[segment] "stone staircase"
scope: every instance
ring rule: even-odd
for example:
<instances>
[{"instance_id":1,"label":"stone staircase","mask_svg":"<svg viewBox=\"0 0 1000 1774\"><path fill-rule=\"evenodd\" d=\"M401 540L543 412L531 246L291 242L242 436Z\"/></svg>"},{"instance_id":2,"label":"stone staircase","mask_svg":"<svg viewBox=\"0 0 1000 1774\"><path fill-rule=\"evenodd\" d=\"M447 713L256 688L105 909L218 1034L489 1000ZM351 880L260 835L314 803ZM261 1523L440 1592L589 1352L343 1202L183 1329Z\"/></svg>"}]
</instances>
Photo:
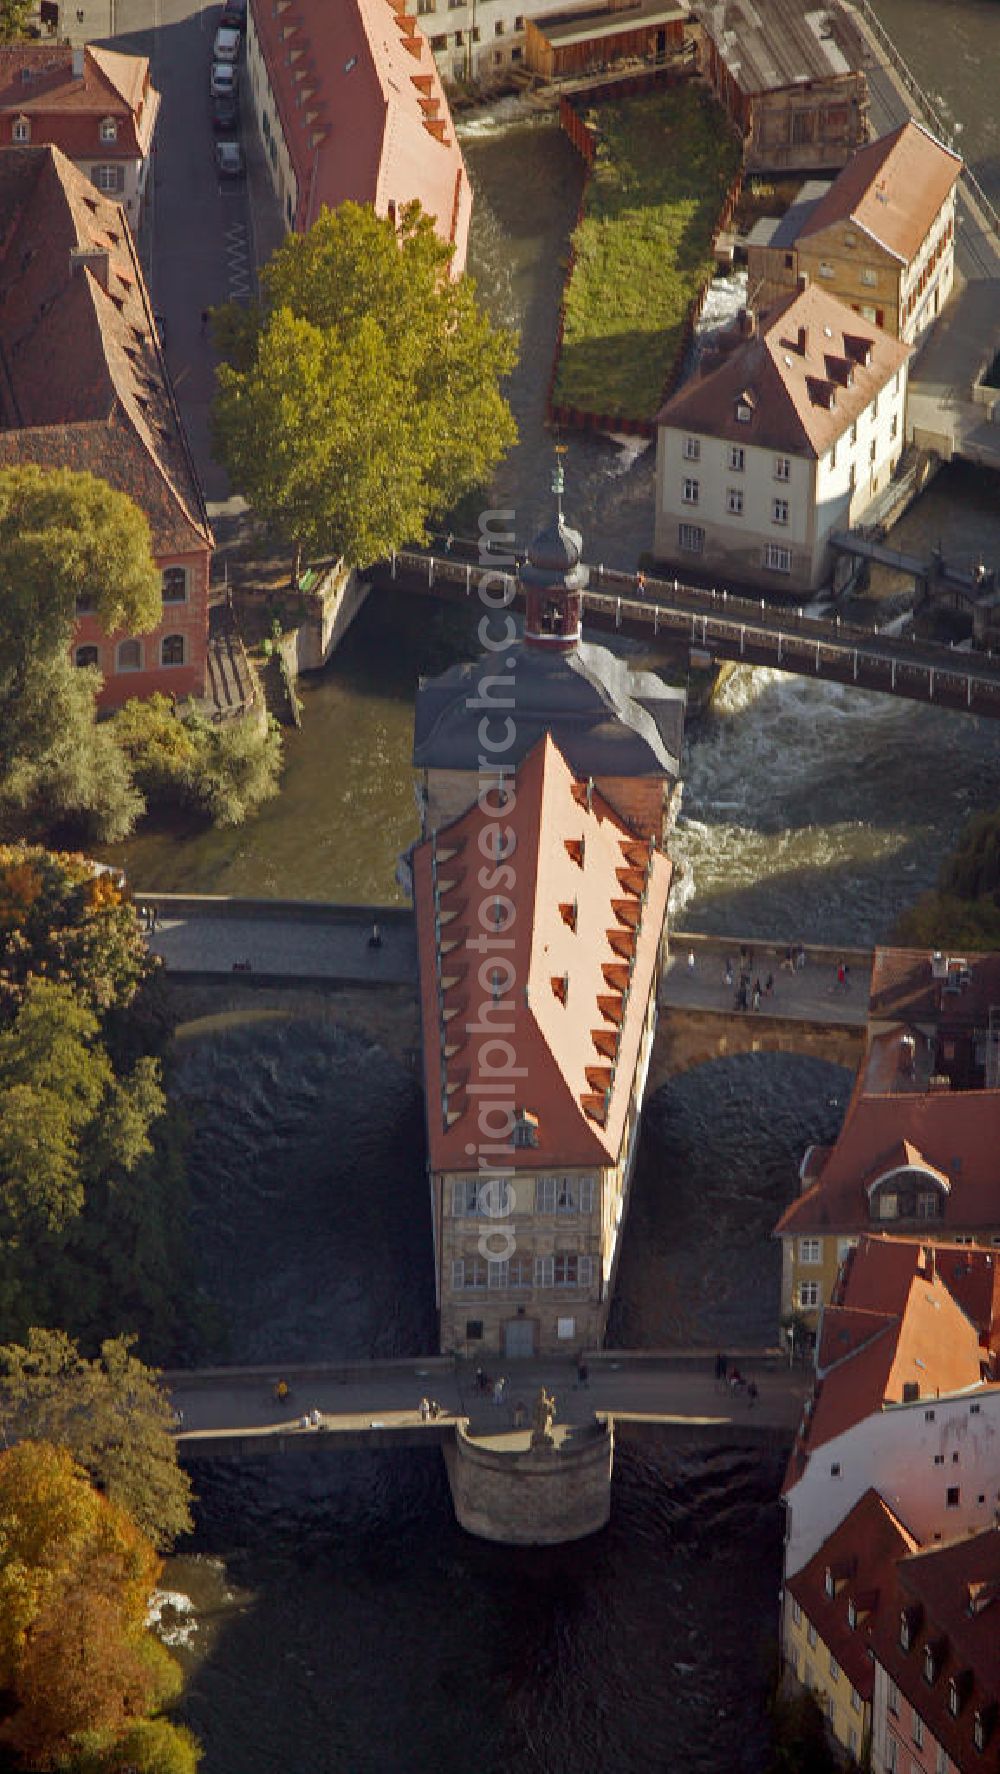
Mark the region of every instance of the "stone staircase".
<instances>
[{"instance_id":1,"label":"stone staircase","mask_svg":"<svg viewBox=\"0 0 1000 1774\"><path fill-rule=\"evenodd\" d=\"M206 695L199 705L199 711L214 721L225 721L245 714L261 702L261 689L256 673L248 657L229 604L218 604L211 609L207 661Z\"/></svg>"}]
</instances>

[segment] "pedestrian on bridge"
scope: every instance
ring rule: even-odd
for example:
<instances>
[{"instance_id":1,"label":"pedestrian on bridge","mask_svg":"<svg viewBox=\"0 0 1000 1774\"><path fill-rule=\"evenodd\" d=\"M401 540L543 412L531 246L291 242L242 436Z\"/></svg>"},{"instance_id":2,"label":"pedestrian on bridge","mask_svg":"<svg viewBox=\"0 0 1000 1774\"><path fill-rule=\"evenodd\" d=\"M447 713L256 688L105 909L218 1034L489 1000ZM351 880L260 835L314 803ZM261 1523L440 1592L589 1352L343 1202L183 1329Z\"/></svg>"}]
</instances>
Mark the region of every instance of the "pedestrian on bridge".
<instances>
[{"instance_id":1,"label":"pedestrian on bridge","mask_svg":"<svg viewBox=\"0 0 1000 1774\"><path fill-rule=\"evenodd\" d=\"M687 960L687 965L689 973L693 973L695 966L695 955L693 950L689 950Z\"/></svg>"},{"instance_id":2,"label":"pedestrian on bridge","mask_svg":"<svg viewBox=\"0 0 1000 1774\"><path fill-rule=\"evenodd\" d=\"M731 959L728 955L725 960L725 965L724 982L727 988L732 988L734 976L733 971L733 964Z\"/></svg>"},{"instance_id":3,"label":"pedestrian on bridge","mask_svg":"<svg viewBox=\"0 0 1000 1774\"><path fill-rule=\"evenodd\" d=\"M748 1408L753 1408L756 1404L759 1395L756 1381L751 1378L747 1383L746 1389L748 1400Z\"/></svg>"},{"instance_id":4,"label":"pedestrian on bridge","mask_svg":"<svg viewBox=\"0 0 1000 1774\"><path fill-rule=\"evenodd\" d=\"M718 1390L720 1382L724 1388L727 1379L728 1365L728 1357L724 1352L718 1352L715 1358L715 1373L716 1389Z\"/></svg>"},{"instance_id":5,"label":"pedestrian on bridge","mask_svg":"<svg viewBox=\"0 0 1000 1774\"><path fill-rule=\"evenodd\" d=\"M506 1386L506 1378L502 1376L495 1381L493 1389L493 1403L495 1407L499 1407L503 1405Z\"/></svg>"}]
</instances>

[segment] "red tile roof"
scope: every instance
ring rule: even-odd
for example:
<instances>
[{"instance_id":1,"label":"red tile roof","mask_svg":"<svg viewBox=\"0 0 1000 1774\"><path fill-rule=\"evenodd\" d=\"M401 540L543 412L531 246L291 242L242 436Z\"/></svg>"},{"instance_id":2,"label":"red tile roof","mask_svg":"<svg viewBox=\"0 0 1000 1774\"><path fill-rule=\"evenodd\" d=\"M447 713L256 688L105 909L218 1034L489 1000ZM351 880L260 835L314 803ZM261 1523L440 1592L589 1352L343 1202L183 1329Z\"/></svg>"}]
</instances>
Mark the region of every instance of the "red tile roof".
<instances>
[{"instance_id":1,"label":"red tile roof","mask_svg":"<svg viewBox=\"0 0 1000 1774\"><path fill-rule=\"evenodd\" d=\"M691 379L664 404L657 416L658 425L684 429L734 442L818 459L846 431L908 359L911 350L812 283L803 290L787 297L761 317L759 333L730 349L719 366ZM736 417L739 407L750 410L749 422Z\"/></svg>"},{"instance_id":2,"label":"red tile roof","mask_svg":"<svg viewBox=\"0 0 1000 1774\"><path fill-rule=\"evenodd\" d=\"M13 121L20 116L30 120L33 144L55 143L71 160L142 158L149 152L160 100L158 92L149 84L149 59L89 45L77 52L68 44L32 43L0 44L0 146L11 144ZM106 118L116 120L117 139L109 143L100 140L99 125ZM74 56L82 55L82 74L74 75Z\"/></svg>"},{"instance_id":3,"label":"red tile roof","mask_svg":"<svg viewBox=\"0 0 1000 1774\"><path fill-rule=\"evenodd\" d=\"M0 149L0 467L32 462L42 466L88 470L134 498L149 518L155 555L162 557L210 547L212 538L199 485L158 341L139 262L121 206L100 194L55 147Z\"/></svg>"},{"instance_id":4,"label":"red tile roof","mask_svg":"<svg viewBox=\"0 0 1000 1774\"><path fill-rule=\"evenodd\" d=\"M871 1094L866 1087L866 1066L862 1064L839 1137L827 1156L818 1177L790 1204L776 1224L776 1235L831 1233L843 1235L874 1230L868 1191L875 1180L898 1166L909 1148L909 1162L948 1182L933 1229L944 1241L957 1232L978 1232L1000 1226L1000 1090L907 1091L893 1094Z\"/></svg>"},{"instance_id":5,"label":"red tile roof","mask_svg":"<svg viewBox=\"0 0 1000 1774\"><path fill-rule=\"evenodd\" d=\"M507 1102L537 1118L536 1145L514 1149L506 1163L531 1170L552 1165L607 1166L619 1157L645 1016L656 973L671 871L668 859L634 836L601 795L575 777L548 734L523 759L513 780L511 806L493 816L475 806L414 851L414 886L420 963L424 1067L431 1166L435 1170L475 1169L480 1133L481 1088L507 1050L517 1071ZM489 834L500 825L508 855L492 865Z\"/></svg>"},{"instance_id":6,"label":"red tile roof","mask_svg":"<svg viewBox=\"0 0 1000 1774\"><path fill-rule=\"evenodd\" d=\"M877 947L874 954L870 989L869 1018L878 1021L907 1022L918 1027L968 1029L987 1027L990 1009L1000 1005L1000 954L988 953L938 957L936 978L935 963L930 951Z\"/></svg>"},{"instance_id":7,"label":"red tile roof","mask_svg":"<svg viewBox=\"0 0 1000 1774\"><path fill-rule=\"evenodd\" d=\"M895 1568L900 1558L917 1550L917 1543L875 1489L868 1489L811 1559L786 1584L787 1591L797 1602L858 1693L866 1700L872 1699L873 1667L869 1651L875 1623L889 1613L895 1590ZM853 1602L855 1625L850 1625ZM834 1593L829 1595L828 1574Z\"/></svg>"},{"instance_id":8,"label":"red tile roof","mask_svg":"<svg viewBox=\"0 0 1000 1774\"><path fill-rule=\"evenodd\" d=\"M914 258L961 172L962 158L938 142L923 126L910 119L892 132L862 147L834 181L829 191L811 212L798 237L803 240L837 223L852 223L905 264Z\"/></svg>"},{"instance_id":9,"label":"red tile roof","mask_svg":"<svg viewBox=\"0 0 1000 1774\"><path fill-rule=\"evenodd\" d=\"M323 205L333 208L348 200L372 205L380 215L416 199L435 220L437 234L455 245L453 271L464 269L472 193L434 57L415 17L397 0L290 0L252 0L250 29L260 45L298 185L297 229L308 229Z\"/></svg>"},{"instance_id":10,"label":"red tile roof","mask_svg":"<svg viewBox=\"0 0 1000 1774\"><path fill-rule=\"evenodd\" d=\"M910 1552L897 1563L890 1604L878 1612L870 1634L873 1653L958 1769L996 1769L1000 1763L1000 1575L1000 1529L993 1527L980 1533ZM979 1752L974 1736L977 1713L985 1730L984 1754ZM951 1680L956 1681L959 1710L955 1717L948 1704ZM909 1648L904 1650L900 1636L904 1613L909 1631ZM931 1680L926 1679L926 1651L931 1654Z\"/></svg>"}]
</instances>

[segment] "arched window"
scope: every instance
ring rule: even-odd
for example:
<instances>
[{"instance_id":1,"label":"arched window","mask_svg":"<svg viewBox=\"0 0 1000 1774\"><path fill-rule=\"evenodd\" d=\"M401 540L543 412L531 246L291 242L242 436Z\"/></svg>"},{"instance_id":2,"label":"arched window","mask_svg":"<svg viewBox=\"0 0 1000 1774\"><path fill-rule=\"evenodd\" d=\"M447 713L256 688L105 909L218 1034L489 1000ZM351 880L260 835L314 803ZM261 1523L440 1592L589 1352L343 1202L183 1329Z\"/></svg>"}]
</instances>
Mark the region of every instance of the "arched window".
<instances>
[{"instance_id":1,"label":"arched window","mask_svg":"<svg viewBox=\"0 0 1000 1774\"><path fill-rule=\"evenodd\" d=\"M161 644L161 663L163 667L184 665L185 660L185 649L184 636L180 634L165 636Z\"/></svg>"},{"instance_id":2,"label":"arched window","mask_svg":"<svg viewBox=\"0 0 1000 1774\"><path fill-rule=\"evenodd\" d=\"M75 663L77 667L99 666L99 651L97 645L82 645L77 648L75 654Z\"/></svg>"},{"instance_id":3,"label":"arched window","mask_svg":"<svg viewBox=\"0 0 1000 1774\"><path fill-rule=\"evenodd\" d=\"M116 670L120 673L142 670L142 654L141 643L134 639L128 639L119 643L117 650Z\"/></svg>"},{"instance_id":4,"label":"arched window","mask_svg":"<svg viewBox=\"0 0 1000 1774\"><path fill-rule=\"evenodd\" d=\"M171 566L163 569L162 582L162 597L164 603L172 603L185 602L187 598L187 570L182 566Z\"/></svg>"}]
</instances>

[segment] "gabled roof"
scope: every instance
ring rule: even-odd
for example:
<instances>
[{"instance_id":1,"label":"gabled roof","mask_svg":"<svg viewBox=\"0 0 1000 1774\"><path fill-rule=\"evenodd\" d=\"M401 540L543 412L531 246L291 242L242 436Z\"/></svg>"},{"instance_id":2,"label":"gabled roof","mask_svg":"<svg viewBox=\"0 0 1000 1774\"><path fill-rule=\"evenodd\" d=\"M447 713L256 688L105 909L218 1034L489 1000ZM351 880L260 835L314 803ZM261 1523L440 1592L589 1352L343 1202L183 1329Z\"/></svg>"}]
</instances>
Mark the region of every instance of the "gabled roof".
<instances>
[{"instance_id":1,"label":"gabled roof","mask_svg":"<svg viewBox=\"0 0 1000 1774\"><path fill-rule=\"evenodd\" d=\"M749 0L692 0L692 11L711 38L726 69L744 94L764 93L812 81L847 80L864 85L865 46L856 27L843 9L825 13L817 9L813 0L769 0L766 8L757 0L756 6Z\"/></svg>"},{"instance_id":2,"label":"gabled roof","mask_svg":"<svg viewBox=\"0 0 1000 1774\"><path fill-rule=\"evenodd\" d=\"M373 206L380 215L416 199L435 221L438 236L456 244L454 270L463 270L471 200L470 187L440 77L427 40L401 0L251 0L251 28L260 45L298 184L297 228L311 227L323 206L334 208L349 200Z\"/></svg>"},{"instance_id":3,"label":"gabled roof","mask_svg":"<svg viewBox=\"0 0 1000 1774\"><path fill-rule=\"evenodd\" d=\"M0 45L0 114L29 117L35 143L54 143L72 159L99 154L107 160L140 156L148 151L159 103L159 93L149 83L149 59L89 45L78 51L67 44L26 42ZM116 141L99 143L97 126L103 118L113 118L119 127ZM73 74L75 56L82 56L82 73Z\"/></svg>"},{"instance_id":4,"label":"gabled roof","mask_svg":"<svg viewBox=\"0 0 1000 1774\"><path fill-rule=\"evenodd\" d=\"M213 544L200 488L158 340L141 269L122 207L101 195L56 147L0 149L0 467L31 463L90 471L132 497L148 515L155 555L183 554Z\"/></svg>"},{"instance_id":5,"label":"gabled roof","mask_svg":"<svg viewBox=\"0 0 1000 1774\"><path fill-rule=\"evenodd\" d=\"M911 1551L897 1562L889 1605L879 1610L871 1632L872 1653L924 1721L926 1728L947 1752L951 1765L961 1769L997 1767L1000 1694L1000 1530L995 1526L973 1535ZM977 1713L985 1730L985 1754L980 1753L974 1737ZM959 1709L956 1717L948 1704L951 1680L955 1680ZM901 1622L906 1614L909 1649L901 1643ZM932 1679L928 1680L926 1657L929 1650Z\"/></svg>"},{"instance_id":6,"label":"gabled roof","mask_svg":"<svg viewBox=\"0 0 1000 1774\"><path fill-rule=\"evenodd\" d=\"M797 1602L857 1692L870 1701L874 1685L870 1647L876 1622L887 1616L892 1625L891 1603L895 1590L895 1568L900 1558L917 1550L917 1543L875 1489L868 1489L806 1565L786 1581L787 1590ZM855 1625L851 1625L852 1602Z\"/></svg>"},{"instance_id":7,"label":"gabled roof","mask_svg":"<svg viewBox=\"0 0 1000 1774\"><path fill-rule=\"evenodd\" d=\"M947 1242L950 1234L1000 1227L1000 1091L912 1091L893 1094L869 1094L864 1064L859 1073L838 1139L829 1151L818 1177L785 1210L774 1229L779 1236L819 1233L849 1234L873 1229L867 1188L874 1178L892 1168L907 1143L931 1178L948 1180L933 1229Z\"/></svg>"},{"instance_id":8,"label":"gabled roof","mask_svg":"<svg viewBox=\"0 0 1000 1774\"><path fill-rule=\"evenodd\" d=\"M804 289L788 296L761 316L755 335L731 346L720 364L689 380L663 406L657 416L657 425L817 459L846 431L907 360L912 350L812 283Z\"/></svg>"},{"instance_id":9,"label":"gabled roof","mask_svg":"<svg viewBox=\"0 0 1000 1774\"><path fill-rule=\"evenodd\" d=\"M890 133L860 148L836 179L825 198L813 209L801 227L799 238L805 240L835 224L852 223L904 264L914 257L961 172L962 159L912 119Z\"/></svg>"},{"instance_id":10,"label":"gabled roof","mask_svg":"<svg viewBox=\"0 0 1000 1774\"><path fill-rule=\"evenodd\" d=\"M493 1094L513 1110L524 1110L535 1126L535 1143L512 1151L503 1164L532 1170L558 1164L601 1167L618 1158L663 928L671 870L668 859L632 833L593 787L576 779L552 738L546 735L519 765L505 806L485 813L478 804L414 850L413 865L421 986L425 1091L431 1166L435 1170L474 1171L483 1137L480 1118L501 1047L513 1057ZM503 832L502 867L491 865L490 833Z\"/></svg>"},{"instance_id":11,"label":"gabled roof","mask_svg":"<svg viewBox=\"0 0 1000 1774\"><path fill-rule=\"evenodd\" d=\"M986 1358L977 1329L946 1286L928 1247L901 1240L866 1239L848 1256L832 1304L823 1310L816 1362L816 1384L789 1465L785 1488L797 1480L810 1453L886 1407L980 1387Z\"/></svg>"}]
</instances>

